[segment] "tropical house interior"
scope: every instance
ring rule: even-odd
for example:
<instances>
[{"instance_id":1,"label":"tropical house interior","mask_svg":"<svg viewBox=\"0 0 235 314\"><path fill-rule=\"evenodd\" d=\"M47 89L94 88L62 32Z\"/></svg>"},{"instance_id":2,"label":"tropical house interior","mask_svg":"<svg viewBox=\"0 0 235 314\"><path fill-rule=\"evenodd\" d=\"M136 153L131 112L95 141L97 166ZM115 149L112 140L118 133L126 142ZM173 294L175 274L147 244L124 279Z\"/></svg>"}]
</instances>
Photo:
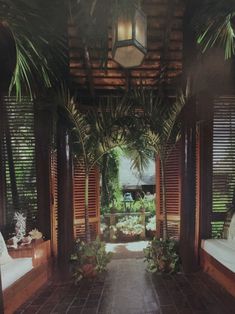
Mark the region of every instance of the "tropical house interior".
<instances>
[{"instance_id":1,"label":"tropical house interior","mask_svg":"<svg viewBox=\"0 0 235 314\"><path fill-rule=\"evenodd\" d=\"M73 289L73 301L65 302L57 308L71 276L71 257L77 237L89 242L100 234L100 172L97 160L107 151L118 145L127 145L126 135L142 137L142 131L153 125L156 130L171 121L160 117L160 112L168 114L180 93L183 104L177 117L177 136L172 145L165 136L162 144L163 150L158 150L159 131L151 137L156 167L156 239L172 238L177 241L181 265L180 274L155 277L147 289L162 289L169 295L163 300L157 290L158 299L145 304L145 308L124 310L128 313L234 313L235 297L235 88L235 4L233 0L145 0L117 1L103 0L57 1L16 1L2 0L1 4L0 37L0 87L1 91L0 120L0 229L1 298L0 313L124 313L111 307L103 309L87 297L85 305L70 305L80 294L91 286L83 284ZM61 291L53 300L54 308L45 305L47 292L41 292L53 278L61 283L55 289ZM83 123L88 111L97 123L84 127ZM199 280L203 280L205 299L197 299L202 287ZM179 307L182 296L178 293L182 293L188 308ZM41 290L38 304L30 301ZM111 122L120 115L124 115L124 122ZM100 141L98 128L107 136ZM160 104L161 111L153 111L154 104ZM211 298L214 284L217 290ZM138 119L130 126L132 117Z\"/></svg>"}]
</instances>

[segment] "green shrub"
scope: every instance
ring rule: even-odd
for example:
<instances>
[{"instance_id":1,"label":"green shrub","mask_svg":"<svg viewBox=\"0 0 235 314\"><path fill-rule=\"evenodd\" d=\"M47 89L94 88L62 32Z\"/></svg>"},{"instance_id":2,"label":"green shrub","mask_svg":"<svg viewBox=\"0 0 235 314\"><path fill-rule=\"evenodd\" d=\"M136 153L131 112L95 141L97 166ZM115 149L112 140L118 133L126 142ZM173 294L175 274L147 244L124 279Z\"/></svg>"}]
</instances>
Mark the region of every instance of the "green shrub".
<instances>
[{"instance_id":1,"label":"green shrub","mask_svg":"<svg viewBox=\"0 0 235 314\"><path fill-rule=\"evenodd\" d=\"M139 235L143 232L144 228L145 227L141 224L140 219L138 216L129 216L120 220L116 225L116 229L124 234L129 235Z\"/></svg>"},{"instance_id":2,"label":"green shrub","mask_svg":"<svg viewBox=\"0 0 235 314\"><path fill-rule=\"evenodd\" d=\"M161 239L159 240L155 238L153 240L149 242L149 244L146 249L144 249L145 260L147 261L147 270L154 273L154 272L163 273L174 273L178 271L179 271L179 257L178 253L177 242L176 241L172 239L168 239L164 241Z\"/></svg>"},{"instance_id":3,"label":"green shrub","mask_svg":"<svg viewBox=\"0 0 235 314\"><path fill-rule=\"evenodd\" d=\"M142 208L144 208L146 212L150 212L151 214L155 214L156 212L155 200L153 199L149 200L145 197L135 201L132 206L131 209L132 212L140 212Z\"/></svg>"}]
</instances>

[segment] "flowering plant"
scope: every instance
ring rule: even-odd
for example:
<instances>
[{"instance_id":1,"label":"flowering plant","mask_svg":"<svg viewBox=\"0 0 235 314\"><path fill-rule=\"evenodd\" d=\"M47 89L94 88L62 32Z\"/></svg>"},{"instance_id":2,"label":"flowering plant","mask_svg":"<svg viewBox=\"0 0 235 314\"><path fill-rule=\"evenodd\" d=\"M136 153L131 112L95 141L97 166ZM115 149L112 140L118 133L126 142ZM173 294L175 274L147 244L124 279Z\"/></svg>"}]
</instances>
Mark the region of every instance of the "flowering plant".
<instances>
[{"instance_id":1,"label":"flowering plant","mask_svg":"<svg viewBox=\"0 0 235 314\"><path fill-rule=\"evenodd\" d=\"M152 216L154 217L149 218L148 223L146 225L146 230L156 231L156 215Z\"/></svg>"}]
</instances>

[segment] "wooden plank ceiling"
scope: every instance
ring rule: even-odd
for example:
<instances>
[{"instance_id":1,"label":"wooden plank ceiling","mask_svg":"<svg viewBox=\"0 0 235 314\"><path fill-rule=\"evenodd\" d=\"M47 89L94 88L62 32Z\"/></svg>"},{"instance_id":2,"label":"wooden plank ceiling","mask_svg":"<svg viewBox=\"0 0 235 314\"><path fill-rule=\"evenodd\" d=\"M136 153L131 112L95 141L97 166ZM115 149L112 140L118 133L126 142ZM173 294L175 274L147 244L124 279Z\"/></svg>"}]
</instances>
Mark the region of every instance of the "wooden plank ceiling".
<instances>
[{"instance_id":1,"label":"wooden plank ceiling","mask_svg":"<svg viewBox=\"0 0 235 314\"><path fill-rule=\"evenodd\" d=\"M119 66L116 62L112 60L111 49L111 26L110 28L108 60L106 69L101 69L99 60L93 56L88 59L85 56L84 48L79 39L78 32L74 26L69 23L69 40L70 62L70 73L73 84L80 90L88 91L93 94L101 91L126 89L140 84L154 88L157 88L164 69L164 81L170 86L174 78L178 77L182 71L182 42L183 40L182 29L183 7L181 1L165 0L144 0L141 7L147 16L147 54L142 65L136 68L126 70Z\"/></svg>"}]
</instances>

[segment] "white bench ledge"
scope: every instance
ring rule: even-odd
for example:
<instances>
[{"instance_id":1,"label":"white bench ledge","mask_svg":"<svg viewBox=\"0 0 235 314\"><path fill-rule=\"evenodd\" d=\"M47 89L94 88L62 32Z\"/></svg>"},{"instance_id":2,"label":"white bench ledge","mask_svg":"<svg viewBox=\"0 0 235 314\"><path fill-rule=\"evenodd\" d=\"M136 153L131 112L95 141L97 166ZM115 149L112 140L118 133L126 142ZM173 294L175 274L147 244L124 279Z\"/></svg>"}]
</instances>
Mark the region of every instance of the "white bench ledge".
<instances>
[{"instance_id":1,"label":"white bench ledge","mask_svg":"<svg viewBox=\"0 0 235 314\"><path fill-rule=\"evenodd\" d=\"M233 272L235 273L235 240L219 239L208 239L206 240L202 240L201 246L203 250L213 257L223 265Z\"/></svg>"},{"instance_id":2,"label":"white bench ledge","mask_svg":"<svg viewBox=\"0 0 235 314\"><path fill-rule=\"evenodd\" d=\"M16 281L23 276L32 269L33 269L32 258L15 258L10 262L1 266L1 274L2 286L2 290L6 289L7 288Z\"/></svg>"}]
</instances>

